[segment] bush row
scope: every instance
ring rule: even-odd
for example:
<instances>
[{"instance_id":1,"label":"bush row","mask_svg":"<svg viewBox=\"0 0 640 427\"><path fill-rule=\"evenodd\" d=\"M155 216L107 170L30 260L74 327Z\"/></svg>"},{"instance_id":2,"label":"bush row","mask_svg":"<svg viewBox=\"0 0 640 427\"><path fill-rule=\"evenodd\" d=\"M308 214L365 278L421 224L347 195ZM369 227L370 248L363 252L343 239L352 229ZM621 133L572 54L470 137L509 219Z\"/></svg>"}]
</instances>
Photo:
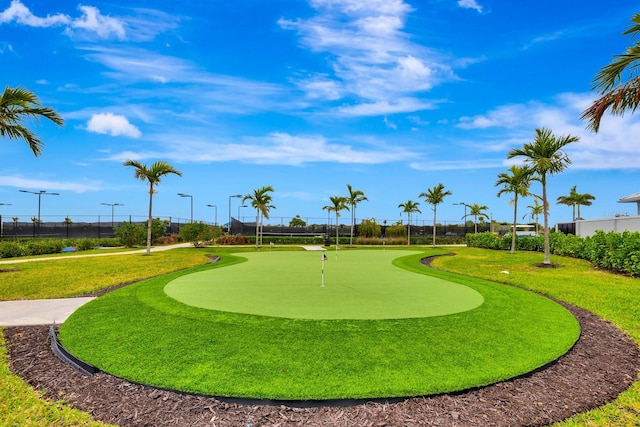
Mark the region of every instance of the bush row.
<instances>
[{"instance_id":1,"label":"bush row","mask_svg":"<svg viewBox=\"0 0 640 427\"><path fill-rule=\"evenodd\" d=\"M6 240L0 241L0 258L5 258L36 255L52 254L61 252L64 248L71 247L78 251L88 250L97 247L112 247L120 245L119 240L114 238L85 238L81 239L26 239Z\"/></svg>"},{"instance_id":2,"label":"bush row","mask_svg":"<svg viewBox=\"0 0 640 427\"><path fill-rule=\"evenodd\" d=\"M578 236L556 232L550 233L550 250L552 254L588 260L594 265L603 268L636 276L640 276L640 233L627 231L621 232L606 232L599 230L593 235L583 238ZM511 246L511 235L500 237L487 232L476 234L467 234L466 239L468 247L475 247L502 250L509 250ZM544 236L519 236L516 240L516 250L544 251Z\"/></svg>"}]
</instances>

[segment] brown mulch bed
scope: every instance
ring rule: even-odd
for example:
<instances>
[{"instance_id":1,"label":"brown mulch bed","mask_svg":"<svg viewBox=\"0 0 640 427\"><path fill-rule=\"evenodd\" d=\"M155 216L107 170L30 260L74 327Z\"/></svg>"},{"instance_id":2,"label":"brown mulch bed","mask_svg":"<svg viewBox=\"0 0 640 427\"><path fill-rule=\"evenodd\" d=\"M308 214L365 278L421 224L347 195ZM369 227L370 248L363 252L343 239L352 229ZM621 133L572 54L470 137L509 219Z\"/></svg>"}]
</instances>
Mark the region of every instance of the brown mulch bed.
<instances>
[{"instance_id":1,"label":"brown mulch bed","mask_svg":"<svg viewBox=\"0 0 640 427\"><path fill-rule=\"evenodd\" d=\"M632 384L640 371L640 352L634 342L612 324L585 310L564 304L580 322L582 329L581 337L572 350L548 367L523 377L462 393L410 398L394 403L366 403L304 407L279 404L252 404L177 393L139 385L101 373L91 376L86 376L65 365L51 351L47 326L9 327L4 330L11 370L50 399L63 399L76 408L90 413L96 419L121 426L238 426L247 427L296 425L313 426L439 426L443 427L480 426L536 426L547 425L612 401Z\"/></svg>"}]
</instances>

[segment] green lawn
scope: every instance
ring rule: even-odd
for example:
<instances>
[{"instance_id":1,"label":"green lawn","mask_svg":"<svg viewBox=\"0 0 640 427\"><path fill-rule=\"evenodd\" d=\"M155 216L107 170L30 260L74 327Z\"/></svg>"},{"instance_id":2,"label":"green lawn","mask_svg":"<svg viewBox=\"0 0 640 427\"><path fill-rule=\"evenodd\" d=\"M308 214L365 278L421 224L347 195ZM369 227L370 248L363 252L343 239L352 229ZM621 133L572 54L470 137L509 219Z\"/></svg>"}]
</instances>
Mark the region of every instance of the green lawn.
<instances>
[{"instance_id":1,"label":"green lawn","mask_svg":"<svg viewBox=\"0 0 640 427\"><path fill-rule=\"evenodd\" d=\"M219 280L226 287L231 276L258 277L262 287L279 284L286 275L276 267L300 254L284 252L241 254L249 260L240 264L242 258L226 255L216 264L145 281L105 295L82 307L65 322L60 331L61 340L67 349L84 360L114 375L160 387L212 395L278 399L321 399L413 396L463 390L504 380L533 370L564 354L578 338L579 326L571 314L558 304L535 294L477 279L427 269L419 263L425 252L369 250L339 253L340 260L332 259L325 269L341 267L350 272L349 261L361 271L341 284L336 276L327 277L325 292L331 286L351 287L364 295L381 291L370 283L380 277L386 290L397 285L401 292L413 292L414 299L429 299L420 285L441 292L450 284L454 300L459 293L479 296L465 310L444 316L402 318L355 320L316 320L288 318L203 309L183 304L164 294L166 286L187 286L191 277L207 277L202 283ZM321 303L316 294L320 288L317 271L311 275L310 305ZM368 298L352 300L345 305L366 306ZM240 301L251 297L245 289L231 300ZM414 314L415 305L407 303L406 312ZM305 269L298 269L297 274L307 278ZM314 262L318 268L321 260L316 252ZM378 299L389 300L396 296L387 294ZM413 283L412 287L403 286L405 280ZM427 311L434 309L427 303Z\"/></svg>"}]
</instances>

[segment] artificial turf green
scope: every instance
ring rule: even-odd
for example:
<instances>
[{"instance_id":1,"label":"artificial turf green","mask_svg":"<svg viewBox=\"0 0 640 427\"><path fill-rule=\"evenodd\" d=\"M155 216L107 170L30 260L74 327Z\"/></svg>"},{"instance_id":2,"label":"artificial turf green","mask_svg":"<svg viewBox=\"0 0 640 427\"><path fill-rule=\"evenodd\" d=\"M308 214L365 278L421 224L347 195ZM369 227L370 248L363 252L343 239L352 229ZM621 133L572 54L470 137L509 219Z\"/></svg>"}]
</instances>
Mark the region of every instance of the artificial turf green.
<instances>
[{"instance_id":1,"label":"artificial turf green","mask_svg":"<svg viewBox=\"0 0 640 427\"><path fill-rule=\"evenodd\" d=\"M210 269L179 277L166 284L165 291L172 298L191 306L229 312L302 319L376 319L413 318L446 315L473 309L482 304L483 298L481 294L469 287L431 276L416 274L392 264L393 259L407 255L416 254L416 251L347 251L336 255L329 253L326 261L322 261L322 252L273 252L245 253L241 255L249 262L220 269Z\"/></svg>"},{"instance_id":2,"label":"artificial turf green","mask_svg":"<svg viewBox=\"0 0 640 427\"><path fill-rule=\"evenodd\" d=\"M550 300L519 289L454 274L429 270L418 262L424 253L399 258L393 262L418 274L432 275L470 287L483 296L485 302L473 310L448 315L422 318L372 320L321 320L291 319L209 310L186 305L166 296L163 290L166 284L186 273L178 273L145 281L105 295L82 307L63 324L60 331L61 342L73 353L109 373L135 381L157 386L210 395L279 399L303 399L368 398L410 396L456 391L489 384L531 371L564 354L579 337L579 324L567 310ZM199 271L227 267L241 260L227 255L219 264L195 269Z\"/></svg>"}]
</instances>

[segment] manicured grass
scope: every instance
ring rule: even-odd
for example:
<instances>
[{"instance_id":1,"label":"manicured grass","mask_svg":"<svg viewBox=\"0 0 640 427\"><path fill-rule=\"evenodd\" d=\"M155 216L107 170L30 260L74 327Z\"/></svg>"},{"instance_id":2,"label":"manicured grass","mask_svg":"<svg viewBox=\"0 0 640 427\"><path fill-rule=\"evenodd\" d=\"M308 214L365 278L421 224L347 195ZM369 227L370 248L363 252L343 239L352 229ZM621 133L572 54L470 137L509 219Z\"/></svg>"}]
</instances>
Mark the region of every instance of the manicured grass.
<instances>
[{"instance_id":1,"label":"manicured grass","mask_svg":"<svg viewBox=\"0 0 640 427\"><path fill-rule=\"evenodd\" d=\"M453 257L441 257L434 261L433 266L511 284L543 293L589 310L613 322L627 333L640 346L640 279L621 276L593 268L587 261L570 258L552 256L552 262L560 264L562 268L552 269L543 269L533 266L542 260L541 253L519 252L513 255L505 251L498 251L470 248L456 248L455 252L460 255ZM556 425L565 427L584 426L640 426L640 381L636 381L632 387L619 396L617 400L598 409L579 415ZM500 271L509 271L508 276Z\"/></svg>"},{"instance_id":2,"label":"manicured grass","mask_svg":"<svg viewBox=\"0 0 640 427\"><path fill-rule=\"evenodd\" d=\"M558 304L534 294L477 279L427 269L419 263L425 252L401 257L393 262L396 267L409 268L415 275L431 275L472 289L482 295L484 303L475 309L446 316L380 320L319 320L291 319L209 310L184 305L168 297L163 290L168 283L188 273L182 272L152 279L108 294L84 306L70 317L61 328L60 337L66 348L83 359L112 374L156 386L214 395L280 399L319 399L411 396L461 390L500 381L532 370L564 354L578 338L579 326L571 314ZM200 273L244 267L256 259L264 260L268 253L248 255L251 261L239 266L240 258L226 254L220 263L195 269ZM280 279L264 268L264 285ZM378 259L375 252L367 251L372 263ZM339 255L347 262L346 252Z\"/></svg>"},{"instance_id":3,"label":"manicured grass","mask_svg":"<svg viewBox=\"0 0 640 427\"><path fill-rule=\"evenodd\" d=\"M55 260L8 264L0 264L0 269L9 271L0 273L0 300L39 299L68 297L116 285L209 263L209 259L205 257L206 251L184 248L161 252L155 252L150 256L139 254L113 255L101 257L92 257L68 256Z\"/></svg>"},{"instance_id":4,"label":"manicured grass","mask_svg":"<svg viewBox=\"0 0 640 427\"><path fill-rule=\"evenodd\" d=\"M302 319L378 319L413 318L446 315L473 309L483 303L482 295L468 287L438 278L421 274L415 274L392 264L392 259L418 252L406 250L378 251L346 251L323 262L321 253L312 251L300 252L246 253L242 255L248 262L223 268L211 269L181 276L168 283L164 290L167 295L179 301L192 306L230 312Z\"/></svg>"}]
</instances>

